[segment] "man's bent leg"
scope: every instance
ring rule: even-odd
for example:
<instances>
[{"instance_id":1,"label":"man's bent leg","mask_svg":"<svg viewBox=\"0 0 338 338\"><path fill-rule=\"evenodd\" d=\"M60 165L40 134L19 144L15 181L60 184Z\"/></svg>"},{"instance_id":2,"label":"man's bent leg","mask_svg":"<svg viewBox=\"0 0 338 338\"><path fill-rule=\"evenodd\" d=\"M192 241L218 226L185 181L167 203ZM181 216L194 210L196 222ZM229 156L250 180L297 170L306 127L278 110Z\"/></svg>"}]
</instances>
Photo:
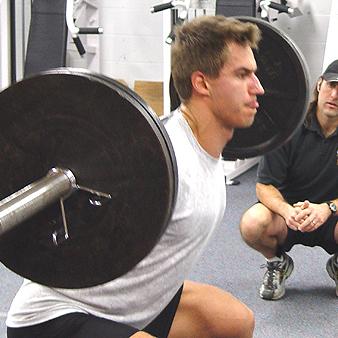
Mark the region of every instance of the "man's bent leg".
<instances>
[{"instance_id":1,"label":"man's bent leg","mask_svg":"<svg viewBox=\"0 0 338 338\"><path fill-rule=\"evenodd\" d=\"M279 215L275 214L262 204L261 203L257 203L245 212L240 223L240 230L242 238L249 246L263 254L267 258L275 257L279 245L283 243L287 237L288 229L284 219Z\"/></svg>"},{"instance_id":2,"label":"man's bent leg","mask_svg":"<svg viewBox=\"0 0 338 338\"><path fill-rule=\"evenodd\" d=\"M326 267L326 269L329 275L334 281L336 285L336 295L338 298L338 249L337 247L336 250L335 254L331 256L327 262ZM338 223L337 221L334 230L334 239L338 247Z\"/></svg>"},{"instance_id":3,"label":"man's bent leg","mask_svg":"<svg viewBox=\"0 0 338 338\"><path fill-rule=\"evenodd\" d=\"M240 229L242 237L247 244L264 255L267 259L266 268L267 268L263 278L263 282L260 288L259 293L261 298L271 300L276 300L282 298L285 293L285 281L291 274L293 270L293 262L291 257L281 251L279 247L285 244L288 233L288 229L285 220L279 215L273 213L261 203L257 203L246 212L242 217L240 225Z\"/></svg>"},{"instance_id":4,"label":"man's bent leg","mask_svg":"<svg viewBox=\"0 0 338 338\"><path fill-rule=\"evenodd\" d=\"M252 311L244 304L230 294L214 286L189 281L185 281L181 298L168 338L192 338L201 337L206 338L210 337L215 338L229 337L236 338L250 338L253 336L254 324L254 316Z\"/></svg>"}]
</instances>

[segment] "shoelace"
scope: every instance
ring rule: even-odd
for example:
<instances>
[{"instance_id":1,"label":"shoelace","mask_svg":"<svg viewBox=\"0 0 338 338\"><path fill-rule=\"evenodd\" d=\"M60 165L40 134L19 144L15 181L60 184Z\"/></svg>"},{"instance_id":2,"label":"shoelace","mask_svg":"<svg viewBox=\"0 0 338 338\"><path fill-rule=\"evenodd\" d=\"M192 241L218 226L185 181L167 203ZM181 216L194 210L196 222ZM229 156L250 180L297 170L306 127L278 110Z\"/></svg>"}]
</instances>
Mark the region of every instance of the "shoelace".
<instances>
[{"instance_id":1,"label":"shoelace","mask_svg":"<svg viewBox=\"0 0 338 338\"><path fill-rule=\"evenodd\" d=\"M264 277L263 283L267 288L272 290L276 288L277 286L275 283L276 279L280 277L277 276L277 272L280 272L282 266L282 262L267 262L267 263L260 266L262 268L267 268L267 271Z\"/></svg>"}]
</instances>

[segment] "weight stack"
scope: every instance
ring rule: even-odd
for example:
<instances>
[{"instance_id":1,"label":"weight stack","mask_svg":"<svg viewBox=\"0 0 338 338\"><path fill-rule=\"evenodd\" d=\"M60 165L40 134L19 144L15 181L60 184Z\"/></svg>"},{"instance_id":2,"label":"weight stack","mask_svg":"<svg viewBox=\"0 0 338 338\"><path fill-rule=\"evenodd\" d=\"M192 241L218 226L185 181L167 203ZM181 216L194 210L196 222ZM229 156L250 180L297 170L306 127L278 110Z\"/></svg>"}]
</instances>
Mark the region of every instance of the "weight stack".
<instances>
[{"instance_id":1,"label":"weight stack","mask_svg":"<svg viewBox=\"0 0 338 338\"><path fill-rule=\"evenodd\" d=\"M255 17L256 15L256 1L254 0L221 0L217 0L216 3L216 14L220 15L229 16L246 16Z\"/></svg>"}]
</instances>

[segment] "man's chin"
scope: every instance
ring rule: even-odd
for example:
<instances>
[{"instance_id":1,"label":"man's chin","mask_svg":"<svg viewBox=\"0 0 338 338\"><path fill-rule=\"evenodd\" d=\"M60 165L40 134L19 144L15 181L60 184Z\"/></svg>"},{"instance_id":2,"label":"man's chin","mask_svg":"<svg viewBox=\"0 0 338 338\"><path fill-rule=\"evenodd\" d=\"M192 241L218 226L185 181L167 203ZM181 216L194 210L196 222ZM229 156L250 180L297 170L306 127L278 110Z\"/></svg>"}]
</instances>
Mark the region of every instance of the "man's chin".
<instances>
[{"instance_id":1,"label":"man's chin","mask_svg":"<svg viewBox=\"0 0 338 338\"><path fill-rule=\"evenodd\" d=\"M254 115L252 118L244 121L243 122L241 125L236 127L237 128L243 129L248 128L249 128L253 125L254 121Z\"/></svg>"}]
</instances>

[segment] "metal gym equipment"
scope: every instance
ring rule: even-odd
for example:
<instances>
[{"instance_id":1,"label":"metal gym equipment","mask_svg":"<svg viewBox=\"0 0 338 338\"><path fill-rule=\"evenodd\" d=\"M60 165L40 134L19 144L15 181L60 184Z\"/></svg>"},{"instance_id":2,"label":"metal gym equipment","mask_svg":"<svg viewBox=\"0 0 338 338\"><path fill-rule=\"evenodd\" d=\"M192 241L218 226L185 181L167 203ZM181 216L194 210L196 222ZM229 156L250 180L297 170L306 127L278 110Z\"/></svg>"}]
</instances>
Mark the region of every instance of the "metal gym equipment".
<instances>
[{"instance_id":1,"label":"metal gym equipment","mask_svg":"<svg viewBox=\"0 0 338 338\"><path fill-rule=\"evenodd\" d=\"M0 261L10 269L22 276L42 284L55 287L72 288L89 287L112 280L128 272L151 251L167 227L175 202L177 187L177 173L175 156L168 136L160 120L137 94L121 84L104 76L79 69L60 68L38 73L13 85L0 93L0 105L2 109L0 116L0 144L2 151L0 163ZM245 157L256 156L283 144L303 121L308 97L308 80L307 70L300 54L288 38L264 21L243 16L240 20L257 23L264 35L257 57L260 78L267 92L260 100L260 108L257 114L257 120L250 129L235 134L234 141L225 148L226 152Z\"/></svg>"},{"instance_id":2,"label":"metal gym equipment","mask_svg":"<svg viewBox=\"0 0 338 338\"><path fill-rule=\"evenodd\" d=\"M228 16L240 16L238 15L254 17L256 16L256 0L216 0L216 13L221 15Z\"/></svg>"},{"instance_id":3,"label":"metal gym equipment","mask_svg":"<svg viewBox=\"0 0 338 338\"><path fill-rule=\"evenodd\" d=\"M66 58L68 30L80 55L84 55L86 51L79 36L81 34L102 34L104 30L100 27L77 27L74 21L74 0L35 0L32 2L31 19L25 64L25 77L56 67L62 67L66 65Z\"/></svg>"}]
</instances>

